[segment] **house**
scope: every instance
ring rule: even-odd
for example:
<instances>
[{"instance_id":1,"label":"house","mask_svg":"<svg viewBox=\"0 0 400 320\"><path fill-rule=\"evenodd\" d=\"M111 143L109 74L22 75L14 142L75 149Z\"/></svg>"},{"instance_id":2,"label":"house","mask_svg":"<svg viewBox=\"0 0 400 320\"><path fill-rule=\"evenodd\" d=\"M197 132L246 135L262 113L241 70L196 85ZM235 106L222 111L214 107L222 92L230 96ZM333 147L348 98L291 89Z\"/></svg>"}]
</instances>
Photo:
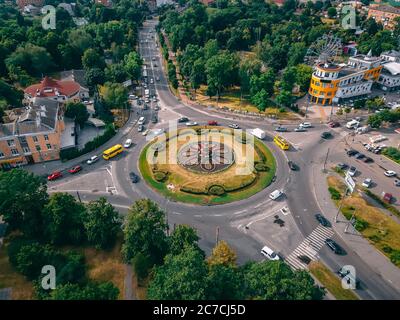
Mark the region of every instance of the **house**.
<instances>
[{"instance_id":1,"label":"house","mask_svg":"<svg viewBox=\"0 0 400 320\"><path fill-rule=\"evenodd\" d=\"M73 80L57 80L46 76L40 83L29 86L24 91L25 100L30 104L36 97L43 98L47 98L55 100L61 102L65 102L72 101L76 102L80 101L89 97L89 90L81 85L77 82Z\"/></svg>"},{"instance_id":2,"label":"house","mask_svg":"<svg viewBox=\"0 0 400 320\"><path fill-rule=\"evenodd\" d=\"M392 61L388 61L383 64L382 72L381 70L380 76L377 82L380 88L385 91L394 91L400 89L400 63L398 62Z\"/></svg>"},{"instance_id":3,"label":"house","mask_svg":"<svg viewBox=\"0 0 400 320\"><path fill-rule=\"evenodd\" d=\"M374 19L377 23L381 23L384 27L386 29L392 30L396 26L395 19L400 16L400 8L398 8L388 5L376 4L372 4L369 6L368 13L368 18L370 18Z\"/></svg>"},{"instance_id":4,"label":"house","mask_svg":"<svg viewBox=\"0 0 400 320\"><path fill-rule=\"evenodd\" d=\"M16 2L19 8L22 9L27 6L29 5L33 5L40 8L43 6L45 1L43 0L17 0Z\"/></svg>"},{"instance_id":5,"label":"house","mask_svg":"<svg viewBox=\"0 0 400 320\"><path fill-rule=\"evenodd\" d=\"M61 136L65 128L61 103L55 100L47 98L37 97L26 107L7 110L3 120L4 123L0 125L0 168L7 169L27 164L59 159L59 155Z\"/></svg>"}]
</instances>

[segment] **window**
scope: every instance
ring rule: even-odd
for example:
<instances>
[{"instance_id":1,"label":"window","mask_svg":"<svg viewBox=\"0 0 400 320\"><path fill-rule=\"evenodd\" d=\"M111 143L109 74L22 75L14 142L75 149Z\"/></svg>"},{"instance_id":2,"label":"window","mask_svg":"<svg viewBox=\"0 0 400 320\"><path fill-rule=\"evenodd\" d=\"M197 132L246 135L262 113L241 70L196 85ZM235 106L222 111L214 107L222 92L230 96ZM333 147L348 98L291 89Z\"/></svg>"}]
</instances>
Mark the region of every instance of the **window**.
<instances>
[{"instance_id":1,"label":"window","mask_svg":"<svg viewBox=\"0 0 400 320\"><path fill-rule=\"evenodd\" d=\"M11 140L7 140L7 143L9 147L15 146L15 142L12 138Z\"/></svg>"},{"instance_id":2,"label":"window","mask_svg":"<svg viewBox=\"0 0 400 320\"><path fill-rule=\"evenodd\" d=\"M21 137L19 138L21 143L24 144L28 143L27 142L25 137Z\"/></svg>"},{"instance_id":3,"label":"window","mask_svg":"<svg viewBox=\"0 0 400 320\"><path fill-rule=\"evenodd\" d=\"M30 153L31 152L29 148L30 147L23 147L23 152L26 153Z\"/></svg>"},{"instance_id":4,"label":"window","mask_svg":"<svg viewBox=\"0 0 400 320\"><path fill-rule=\"evenodd\" d=\"M32 137L34 142L37 143L38 142L38 138L35 136Z\"/></svg>"},{"instance_id":5,"label":"window","mask_svg":"<svg viewBox=\"0 0 400 320\"><path fill-rule=\"evenodd\" d=\"M51 144L46 144L47 149L49 150L53 149L51 147Z\"/></svg>"},{"instance_id":6,"label":"window","mask_svg":"<svg viewBox=\"0 0 400 320\"><path fill-rule=\"evenodd\" d=\"M4 158L5 156L3 152L0 152L0 158Z\"/></svg>"},{"instance_id":7,"label":"window","mask_svg":"<svg viewBox=\"0 0 400 320\"><path fill-rule=\"evenodd\" d=\"M37 151L41 151L41 147L38 145L36 145L36 149Z\"/></svg>"},{"instance_id":8,"label":"window","mask_svg":"<svg viewBox=\"0 0 400 320\"><path fill-rule=\"evenodd\" d=\"M44 135L44 140L46 141L50 140L49 139L48 135Z\"/></svg>"},{"instance_id":9,"label":"window","mask_svg":"<svg viewBox=\"0 0 400 320\"><path fill-rule=\"evenodd\" d=\"M19 155L19 153L17 149L14 148L12 149L11 150L12 155Z\"/></svg>"}]
</instances>

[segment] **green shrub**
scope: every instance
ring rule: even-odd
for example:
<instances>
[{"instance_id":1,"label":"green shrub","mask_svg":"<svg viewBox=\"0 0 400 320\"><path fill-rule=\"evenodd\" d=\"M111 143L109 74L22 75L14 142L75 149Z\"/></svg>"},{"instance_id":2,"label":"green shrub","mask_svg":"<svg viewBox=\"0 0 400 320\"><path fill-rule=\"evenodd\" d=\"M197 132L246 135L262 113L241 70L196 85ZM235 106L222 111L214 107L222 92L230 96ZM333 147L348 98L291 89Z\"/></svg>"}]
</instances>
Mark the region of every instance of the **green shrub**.
<instances>
[{"instance_id":1,"label":"green shrub","mask_svg":"<svg viewBox=\"0 0 400 320\"><path fill-rule=\"evenodd\" d=\"M266 162L267 160L267 159L264 153L255 145L254 148L258 155L261 160L261 162Z\"/></svg>"},{"instance_id":2,"label":"green shrub","mask_svg":"<svg viewBox=\"0 0 400 320\"><path fill-rule=\"evenodd\" d=\"M382 249L384 252L389 254L393 252L393 249L389 246L385 245Z\"/></svg>"},{"instance_id":3,"label":"green shrub","mask_svg":"<svg viewBox=\"0 0 400 320\"><path fill-rule=\"evenodd\" d=\"M225 192L225 191L223 187L219 185L215 185L211 186L208 190L208 194L212 195L221 196L226 193Z\"/></svg>"},{"instance_id":4,"label":"green shrub","mask_svg":"<svg viewBox=\"0 0 400 320\"><path fill-rule=\"evenodd\" d=\"M393 250L391 254L390 255L390 259L392 263L398 266L399 264L400 266L400 250Z\"/></svg>"},{"instance_id":5,"label":"green shrub","mask_svg":"<svg viewBox=\"0 0 400 320\"><path fill-rule=\"evenodd\" d=\"M165 172L161 171L157 171L155 172L154 173L154 177L156 181L161 182L165 181L165 180L167 176L167 174Z\"/></svg>"},{"instance_id":6,"label":"green shrub","mask_svg":"<svg viewBox=\"0 0 400 320\"><path fill-rule=\"evenodd\" d=\"M266 172L270 170L270 169L266 164L259 162L257 163L255 163L254 167L256 171L261 172Z\"/></svg>"},{"instance_id":7,"label":"green shrub","mask_svg":"<svg viewBox=\"0 0 400 320\"><path fill-rule=\"evenodd\" d=\"M331 199L335 200L339 200L341 199L341 195L340 192L333 187L329 187L328 190L331 195Z\"/></svg>"},{"instance_id":8,"label":"green shrub","mask_svg":"<svg viewBox=\"0 0 400 320\"><path fill-rule=\"evenodd\" d=\"M132 260L132 265L136 275L137 276L139 281L143 281L148 275L150 270L154 264L154 263L150 257L150 256L139 252L139 253L136 254Z\"/></svg>"},{"instance_id":9,"label":"green shrub","mask_svg":"<svg viewBox=\"0 0 400 320\"><path fill-rule=\"evenodd\" d=\"M359 218L356 218L356 220L354 226L355 229L360 232L366 229L367 227L368 229L369 224L368 222Z\"/></svg>"},{"instance_id":10,"label":"green shrub","mask_svg":"<svg viewBox=\"0 0 400 320\"><path fill-rule=\"evenodd\" d=\"M250 185L256 180L256 176L252 174L251 179L250 179L243 182L239 185L233 185L235 184L229 185L228 183L224 183L222 186L226 192L230 192L240 190Z\"/></svg>"},{"instance_id":11,"label":"green shrub","mask_svg":"<svg viewBox=\"0 0 400 320\"><path fill-rule=\"evenodd\" d=\"M201 189L194 188L189 186L181 186L180 189L180 191L188 193L197 194L206 194L206 191Z\"/></svg>"},{"instance_id":12,"label":"green shrub","mask_svg":"<svg viewBox=\"0 0 400 320\"><path fill-rule=\"evenodd\" d=\"M373 242L377 243L381 241L381 237L379 235L375 234L369 237L369 239Z\"/></svg>"}]
</instances>

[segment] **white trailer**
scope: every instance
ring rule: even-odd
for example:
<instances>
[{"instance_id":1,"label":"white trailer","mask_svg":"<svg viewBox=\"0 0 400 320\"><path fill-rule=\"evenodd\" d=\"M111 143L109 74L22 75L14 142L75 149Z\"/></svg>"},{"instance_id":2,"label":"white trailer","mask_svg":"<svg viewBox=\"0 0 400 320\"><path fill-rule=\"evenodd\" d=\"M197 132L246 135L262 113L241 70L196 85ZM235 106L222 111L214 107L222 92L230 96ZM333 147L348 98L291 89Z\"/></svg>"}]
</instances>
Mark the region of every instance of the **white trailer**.
<instances>
[{"instance_id":1,"label":"white trailer","mask_svg":"<svg viewBox=\"0 0 400 320\"><path fill-rule=\"evenodd\" d=\"M261 130L263 129L258 128L254 128L249 131L249 133L258 138L262 140L263 139L264 139L266 135L265 131Z\"/></svg>"}]
</instances>

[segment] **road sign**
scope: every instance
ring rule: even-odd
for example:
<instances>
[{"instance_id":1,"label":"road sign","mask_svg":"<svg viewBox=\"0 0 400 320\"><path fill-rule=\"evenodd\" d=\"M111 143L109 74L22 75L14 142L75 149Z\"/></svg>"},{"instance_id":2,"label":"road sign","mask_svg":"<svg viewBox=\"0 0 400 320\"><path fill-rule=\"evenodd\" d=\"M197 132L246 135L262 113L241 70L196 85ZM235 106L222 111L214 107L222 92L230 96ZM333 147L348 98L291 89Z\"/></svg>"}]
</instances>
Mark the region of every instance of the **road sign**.
<instances>
[{"instance_id":1,"label":"road sign","mask_svg":"<svg viewBox=\"0 0 400 320\"><path fill-rule=\"evenodd\" d=\"M351 193L354 191L355 186L355 182L352 178L348 173L346 173L345 180L345 182L347 186Z\"/></svg>"}]
</instances>

